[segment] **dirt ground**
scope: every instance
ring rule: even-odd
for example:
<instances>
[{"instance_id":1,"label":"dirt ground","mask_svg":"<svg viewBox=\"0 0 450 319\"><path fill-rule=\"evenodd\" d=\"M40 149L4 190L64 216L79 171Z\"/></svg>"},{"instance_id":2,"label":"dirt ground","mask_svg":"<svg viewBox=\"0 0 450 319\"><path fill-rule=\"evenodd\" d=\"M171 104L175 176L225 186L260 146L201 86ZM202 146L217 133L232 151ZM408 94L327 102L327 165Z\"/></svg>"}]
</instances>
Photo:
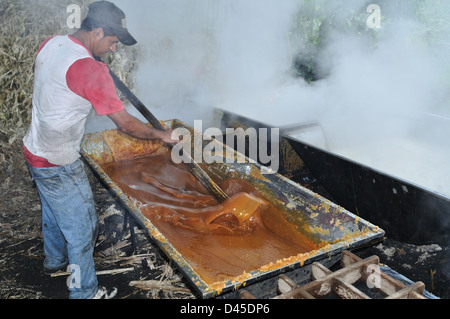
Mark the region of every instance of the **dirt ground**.
<instances>
[{"instance_id":1,"label":"dirt ground","mask_svg":"<svg viewBox=\"0 0 450 319\"><path fill-rule=\"evenodd\" d=\"M124 229L124 212L121 206L103 185L87 170L90 179L100 220L100 234L95 253L97 273L107 272L97 277L100 285L118 288L117 299L190 299L195 297L182 277L158 249L139 228L135 226L136 250L132 255L132 243L129 228ZM0 195L0 299L68 299L68 292L66 282L67 276L50 277L44 274L42 266L44 258L41 228L41 207L36 188L26 173L19 173L2 180Z\"/></svg>"}]
</instances>

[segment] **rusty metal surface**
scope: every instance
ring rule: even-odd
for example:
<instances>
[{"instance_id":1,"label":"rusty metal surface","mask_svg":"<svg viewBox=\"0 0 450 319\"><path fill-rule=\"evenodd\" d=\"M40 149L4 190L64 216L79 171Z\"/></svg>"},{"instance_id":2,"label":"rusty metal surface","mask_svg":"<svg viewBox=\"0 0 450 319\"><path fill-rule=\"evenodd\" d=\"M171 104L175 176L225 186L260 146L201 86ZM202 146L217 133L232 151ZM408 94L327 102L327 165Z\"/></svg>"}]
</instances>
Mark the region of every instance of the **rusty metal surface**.
<instances>
[{"instance_id":1,"label":"rusty metal surface","mask_svg":"<svg viewBox=\"0 0 450 319\"><path fill-rule=\"evenodd\" d=\"M316 261L335 258L343 251L361 247L382 240L385 234L383 230L349 212L324 198L278 174L268 175L261 175L261 168L258 164L247 162L243 164L234 163L230 164L201 164L214 181L220 183L225 179L235 177L243 179L253 184L264 197L276 206L281 207L285 213L284 218L301 230L308 231L327 243L324 248L282 260L274 260L272 264L249 273L224 282L208 285L202 279L183 257L162 234L142 213L102 169L100 165L101 161L109 161L114 160L110 150L102 138L100 133L86 135L82 147L82 155L92 169L119 199L140 225L147 230L149 236L174 263L188 280L201 298L211 298L225 295L236 291L243 287L254 285L269 278L274 278L286 272L309 267ZM170 127L186 126L182 122L174 120L166 123Z\"/></svg>"}]
</instances>

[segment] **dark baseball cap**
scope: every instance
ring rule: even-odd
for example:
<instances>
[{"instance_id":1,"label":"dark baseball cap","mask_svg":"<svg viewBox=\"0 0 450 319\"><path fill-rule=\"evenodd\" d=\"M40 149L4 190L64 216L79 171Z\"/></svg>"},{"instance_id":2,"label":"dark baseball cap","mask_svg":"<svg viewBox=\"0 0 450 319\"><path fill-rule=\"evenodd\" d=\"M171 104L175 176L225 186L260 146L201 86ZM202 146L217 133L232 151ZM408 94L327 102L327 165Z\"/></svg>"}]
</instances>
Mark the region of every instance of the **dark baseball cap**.
<instances>
[{"instance_id":1,"label":"dark baseball cap","mask_svg":"<svg viewBox=\"0 0 450 319\"><path fill-rule=\"evenodd\" d=\"M126 18L124 12L120 9L114 4L108 1L99 1L93 3L89 5L89 11L87 17L88 18L102 26L110 28L118 38L120 42L125 45L130 46L136 44L137 42L133 36L129 32L126 26Z\"/></svg>"}]
</instances>

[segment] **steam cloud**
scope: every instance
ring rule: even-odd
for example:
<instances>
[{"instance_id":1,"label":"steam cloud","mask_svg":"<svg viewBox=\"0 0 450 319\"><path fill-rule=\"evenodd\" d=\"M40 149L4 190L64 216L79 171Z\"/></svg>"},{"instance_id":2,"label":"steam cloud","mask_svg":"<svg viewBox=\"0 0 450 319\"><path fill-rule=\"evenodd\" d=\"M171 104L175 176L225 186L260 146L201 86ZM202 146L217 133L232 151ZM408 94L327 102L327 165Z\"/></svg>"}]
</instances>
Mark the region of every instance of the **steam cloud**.
<instances>
[{"instance_id":1,"label":"steam cloud","mask_svg":"<svg viewBox=\"0 0 450 319\"><path fill-rule=\"evenodd\" d=\"M450 153L448 139L450 128L448 43L450 30L447 21L450 5L445 1L359 1L239 0L171 0L133 1L113 0L126 13L128 26L144 51L144 60L136 76L137 94L159 119L178 118L190 124L195 120L213 121L213 107L219 107L276 126L315 121L321 124L326 145L313 139L307 141L409 181L450 196L450 185L447 181L450 171L446 163ZM294 75L292 65L296 57L312 56L320 79L311 83ZM322 45L311 46L311 39L305 39L297 24L299 15L309 20L310 34L321 25L323 31L320 35ZM369 15L365 9L372 3L378 4L382 13L381 29L369 31L365 23Z\"/></svg>"}]
</instances>

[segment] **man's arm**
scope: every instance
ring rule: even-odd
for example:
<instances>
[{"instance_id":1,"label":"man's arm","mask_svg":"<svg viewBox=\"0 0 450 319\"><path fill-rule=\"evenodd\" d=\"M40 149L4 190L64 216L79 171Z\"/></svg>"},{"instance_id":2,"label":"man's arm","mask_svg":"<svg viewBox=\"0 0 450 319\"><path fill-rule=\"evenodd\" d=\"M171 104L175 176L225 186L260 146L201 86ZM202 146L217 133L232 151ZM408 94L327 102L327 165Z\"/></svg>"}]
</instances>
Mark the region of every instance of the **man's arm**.
<instances>
[{"instance_id":1,"label":"man's arm","mask_svg":"<svg viewBox=\"0 0 450 319\"><path fill-rule=\"evenodd\" d=\"M130 114L126 110L122 110L122 111L108 115L110 119L114 122L120 131L131 136L142 139L156 139L168 144L175 144L179 142L179 140L172 140L172 130L163 131L155 129L146 125L142 122Z\"/></svg>"},{"instance_id":2,"label":"man's arm","mask_svg":"<svg viewBox=\"0 0 450 319\"><path fill-rule=\"evenodd\" d=\"M116 88L110 75L108 67L104 63L98 62L91 58L86 58L76 61L69 69L66 76L67 83L72 92L90 101L98 115L108 115L121 131L136 138L147 139L157 139L169 144L175 144L179 142L178 140L171 140L172 131L162 131L154 129L146 125L130 114L125 109L122 102L116 94Z\"/></svg>"}]
</instances>

